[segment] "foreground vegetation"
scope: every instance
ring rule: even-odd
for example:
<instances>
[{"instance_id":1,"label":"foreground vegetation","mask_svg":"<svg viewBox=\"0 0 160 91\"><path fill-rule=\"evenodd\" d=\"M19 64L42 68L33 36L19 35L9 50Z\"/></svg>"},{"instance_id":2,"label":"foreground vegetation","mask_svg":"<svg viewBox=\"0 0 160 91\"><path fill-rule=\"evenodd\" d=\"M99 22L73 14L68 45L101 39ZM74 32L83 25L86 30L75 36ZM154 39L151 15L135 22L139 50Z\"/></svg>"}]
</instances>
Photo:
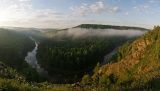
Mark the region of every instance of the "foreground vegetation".
<instances>
[{"instance_id":1,"label":"foreground vegetation","mask_svg":"<svg viewBox=\"0 0 160 91\"><path fill-rule=\"evenodd\" d=\"M64 85L52 84L45 82L41 83L31 82L27 81L25 77L16 71L16 69L11 68L4 64L5 63L0 63L0 91L71 91L71 85L67 84Z\"/></svg>"}]
</instances>

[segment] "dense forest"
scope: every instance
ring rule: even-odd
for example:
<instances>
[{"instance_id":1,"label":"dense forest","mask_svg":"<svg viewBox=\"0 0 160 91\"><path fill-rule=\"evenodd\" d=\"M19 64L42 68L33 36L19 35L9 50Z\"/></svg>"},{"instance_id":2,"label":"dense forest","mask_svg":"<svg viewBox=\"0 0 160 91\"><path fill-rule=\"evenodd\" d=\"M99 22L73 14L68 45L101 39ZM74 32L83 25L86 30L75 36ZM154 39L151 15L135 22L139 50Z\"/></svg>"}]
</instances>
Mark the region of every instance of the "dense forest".
<instances>
[{"instance_id":1,"label":"dense forest","mask_svg":"<svg viewBox=\"0 0 160 91\"><path fill-rule=\"evenodd\" d=\"M106 54L110 52L119 45L120 45L126 41L128 39L125 37L116 37L112 36L114 37L93 37L82 39L71 39L73 38L64 39L60 41L49 39L51 40L41 42L39 45L37 58L42 67L44 67L49 73L49 74L53 76L58 75L60 77L58 82L62 82L63 83L65 79L66 81L70 79L72 83L72 81L77 81L77 78L80 78L82 74L83 74L93 69L94 67L97 63L102 61L105 55Z\"/></svg>"}]
</instances>

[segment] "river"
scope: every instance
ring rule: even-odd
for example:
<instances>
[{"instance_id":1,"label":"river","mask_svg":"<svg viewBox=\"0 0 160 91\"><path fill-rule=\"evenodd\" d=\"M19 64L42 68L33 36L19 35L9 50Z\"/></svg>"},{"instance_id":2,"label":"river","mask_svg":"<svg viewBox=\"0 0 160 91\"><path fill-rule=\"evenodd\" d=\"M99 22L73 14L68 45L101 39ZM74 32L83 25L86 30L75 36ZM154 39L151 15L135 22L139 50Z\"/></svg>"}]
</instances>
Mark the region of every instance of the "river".
<instances>
[{"instance_id":1,"label":"river","mask_svg":"<svg viewBox=\"0 0 160 91\"><path fill-rule=\"evenodd\" d=\"M115 48L115 49L106 55L105 54L104 59L102 63L100 64L103 65L108 64L113 56L114 55L116 54L118 48Z\"/></svg>"},{"instance_id":2,"label":"river","mask_svg":"<svg viewBox=\"0 0 160 91\"><path fill-rule=\"evenodd\" d=\"M36 55L37 55L37 53L39 42L36 41L33 37L29 37L31 40L35 42L35 48L30 52L28 52L27 57L26 55L25 60L31 67L36 69L38 73L44 76L48 74L49 73L42 68L40 66L38 63Z\"/></svg>"}]
</instances>

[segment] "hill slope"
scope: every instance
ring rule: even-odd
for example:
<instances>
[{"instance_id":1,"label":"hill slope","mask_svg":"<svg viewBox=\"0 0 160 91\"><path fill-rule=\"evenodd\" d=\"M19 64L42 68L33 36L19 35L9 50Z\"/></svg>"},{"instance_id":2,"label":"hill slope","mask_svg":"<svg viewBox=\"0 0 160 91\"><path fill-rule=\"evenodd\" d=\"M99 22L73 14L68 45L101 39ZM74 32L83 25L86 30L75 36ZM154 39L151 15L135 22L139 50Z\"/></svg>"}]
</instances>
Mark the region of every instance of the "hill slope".
<instances>
[{"instance_id":1,"label":"hill slope","mask_svg":"<svg viewBox=\"0 0 160 91\"><path fill-rule=\"evenodd\" d=\"M153 90L159 89L160 79L160 55L160 27L154 27L156 28L152 31L151 31L143 36L134 41L133 42L124 44L123 46L119 48L118 52L114 55L114 58L112 58L112 62L114 63L104 65L97 71L96 71L91 80L92 80L94 84L99 84L97 85L106 88L123 90L121 89L149 89L155 89Z\"/></svg>"},{"instance_id":2,"label":"hill slope","mask_svg":"<svg viewBox=\"0 0 160 91\"><path fill-rule=\"evenodd\" d=\"M36 83L39 82L44 81L44 79L40 77L36 70L32 68L28 65L24 59L27 54L27 52L32 50L34 47L34 43L33 41L29 39L28 34L23 33L21 32L13 31L6 29L0 29L0 91L54 91L65 90L69 89L68 85L58 85L50 84L46 82L42 83Z\"/></svg>"},{"instance_id":3,"label":"hill slope","mask_svg":"<svg viewBox=\"0 0 160 91\"><path fill-rule=\"evenodd\" d=\"M33 41L29 39L29 37L25 35L15 31L13 31L6 29L0 29L0 62L2 62L6 64L6 65L15 69L20 73L21 73L26 76L27 80L33 81L31 80L38 81L38 73L34 70L36 69L31 68L24 60L26 59L24 59L28 52L29 51L31 51L34 47L34 43Z\"/></svg>"}]
</instances>

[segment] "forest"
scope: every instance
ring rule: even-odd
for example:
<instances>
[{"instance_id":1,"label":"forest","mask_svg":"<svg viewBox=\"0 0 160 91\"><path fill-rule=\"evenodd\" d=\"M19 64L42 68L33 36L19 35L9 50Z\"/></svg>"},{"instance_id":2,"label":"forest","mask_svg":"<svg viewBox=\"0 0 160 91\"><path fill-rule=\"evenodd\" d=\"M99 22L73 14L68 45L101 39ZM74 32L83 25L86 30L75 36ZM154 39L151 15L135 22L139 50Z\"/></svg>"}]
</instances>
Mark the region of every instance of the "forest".
<instances>
[{"instance_id":1,"label":"forest","mask_svg":"<svg viewBox=\"0 0 160 91\"><path fill-rule=\"evenodd\" d=\"M81 80L82 76L85 74L90 73L88 74L93 74L92 71L98 62L99 63L101 64L104 60L104 56L123 44L124 43L130 40L130 41L136 39L136 38L141 35L137 35L137 33L144 33L149 29L131 27L126 27L122 26L120 27L108 25L87 24L83 24L78 26L85 26L80 29L76 27L70 28L71 29L53 30L49 29L48 31L44 32L45 36L44 40L40 40L40 43L38 49L37 56L38 62L42 67L48 71L49 75L56 79L49 80L58 83L73 83ZM120 33L122 29L123 32L121 34L117 35L116 31ZM94 28L88 30L89 26L90 27ZM111 28L112 26L112 31L107 30ZM133 31L127 29L131 29L133 28ZM127 32L127 31L131 31L132 32ZM116 32L111 33L114 31ZM98 29L103 29L101 30Z\"/></svg>"},{"instance_id":2,"label":"forest","mask_svg":"<svg viewBox=\"0 0 160 91\"><path fill-rule=\"evenodd\" d=\"M60 83L68 80L70 82L74 82L80 79L83 74L88 72L91 71L98 62L102 62L104 58L105 54L109 53L110 52L119 45L120 45L126 41L128 39L125 37L116 37L112 36L114 37L93 37L82 39L73 39L71 38L65 39L61 41L53 40L51 39L47 41L46 40L40 43L37 57L39 62L41 65L43 67L48 70L49 74L53 76L55 76L55 72L57 76L58 75L63 76L58 79L61 79Z\"/></svg>"}]
</instances>

